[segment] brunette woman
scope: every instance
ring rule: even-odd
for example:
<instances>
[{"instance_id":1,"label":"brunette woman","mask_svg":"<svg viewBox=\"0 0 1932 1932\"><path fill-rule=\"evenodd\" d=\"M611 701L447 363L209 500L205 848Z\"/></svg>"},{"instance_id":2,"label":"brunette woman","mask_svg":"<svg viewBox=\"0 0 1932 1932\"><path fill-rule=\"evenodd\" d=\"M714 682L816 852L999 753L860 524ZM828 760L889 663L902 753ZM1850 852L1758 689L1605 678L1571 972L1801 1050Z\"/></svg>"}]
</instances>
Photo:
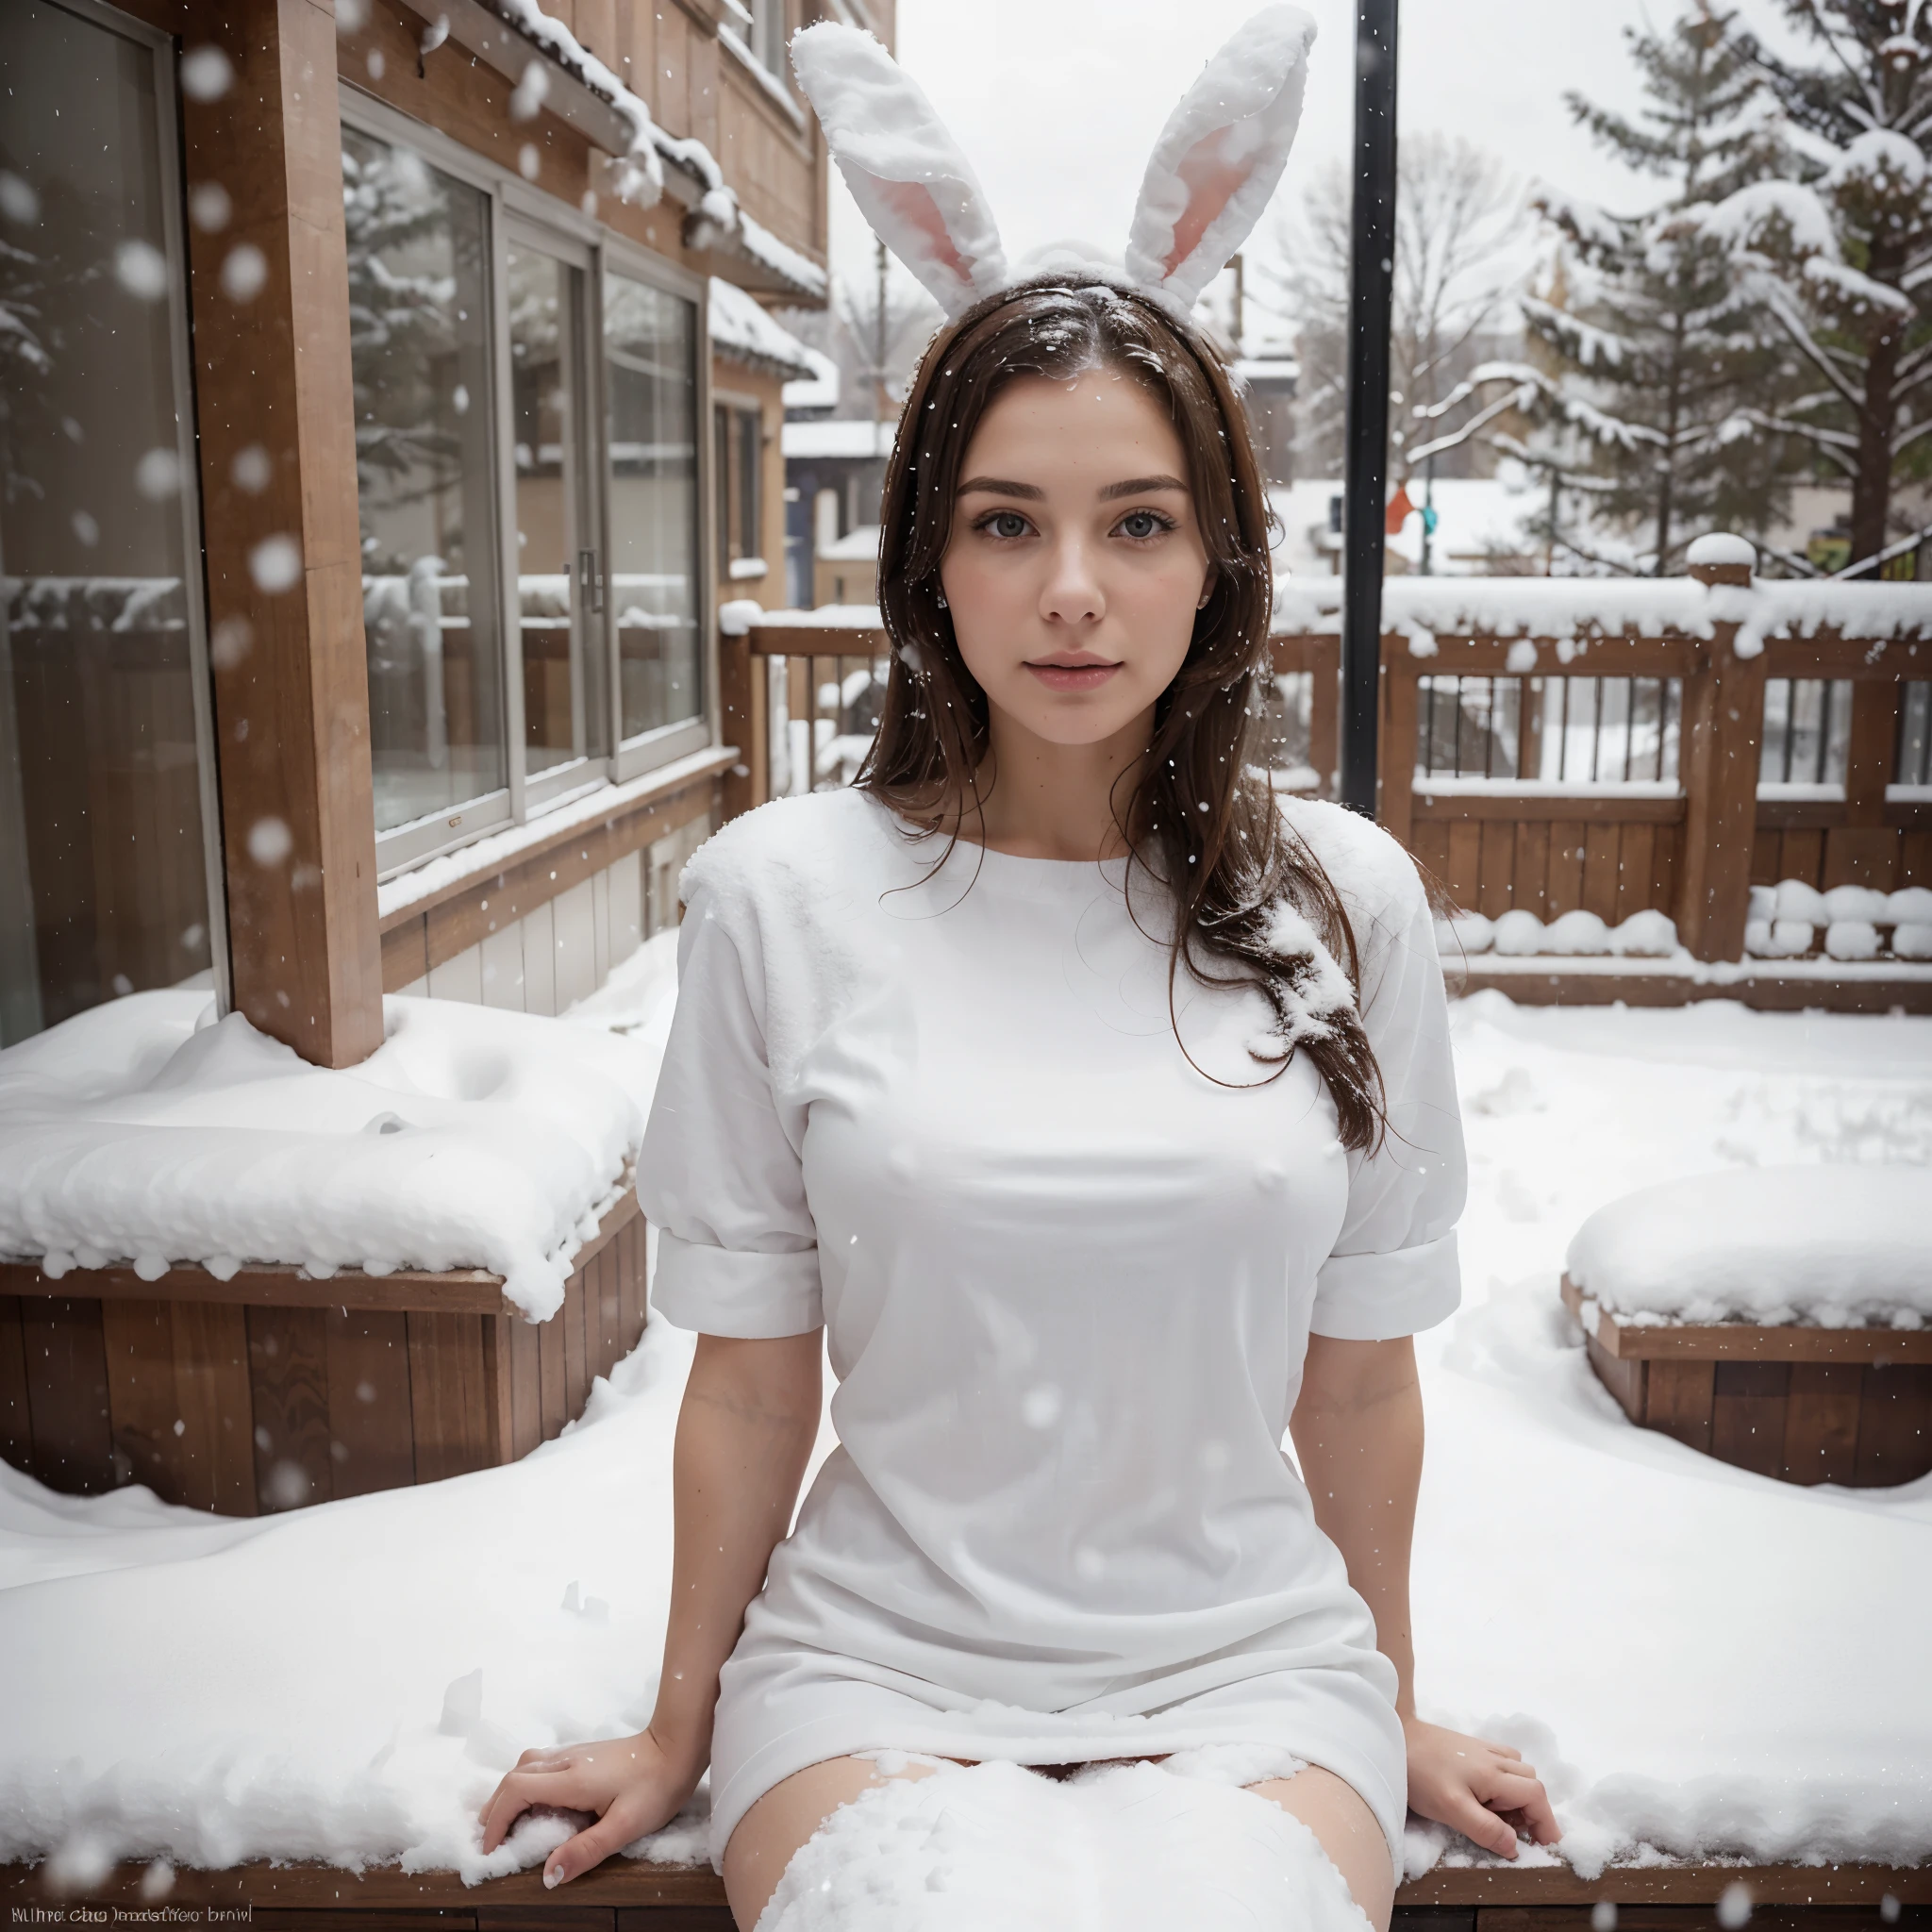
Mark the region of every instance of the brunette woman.
<instances>
[{"instance_id":1,"label":"brunette woman","mask_svg":"<svg viewBox=\"0 0 1932 1932\"><path fill-rule=\"evenodd\" d=\"M534 1804L598 1814L545 1863L556 1884L669 1821L709 1769L712 1852L745 1932L823 1820L881 1781L991 1759L1046 1768L1243 1746L1252 1790L1306 1823L1373 1924L1389 1924L1407 1805L1501 1854L1557 1834L1545 1790L1517 1753L1417 1718L1407 1584L1424 1424L1410 1337L1455 1309L1464 1158L1430 909L1413 863L1386 833L1332 805L1278 796L1257 760L1272 590L1264 488L1227 369L1177 301L1124 273L1070 270L998 287L964 307L922 360L885 485L879 605L894 652L874 746L854 788L778 800L727 824L687 867L677 1007L638 1174L658 1241L656 1312L700 1334L676 1437L674 1595L655 1717L636 1738L526 1753L484 1810L486 1851ZM839 1444L791 1519L817 1429L827 1345ZM956 217L948 244L966 282L989 278Z\"/></svg>"}]
</instances>

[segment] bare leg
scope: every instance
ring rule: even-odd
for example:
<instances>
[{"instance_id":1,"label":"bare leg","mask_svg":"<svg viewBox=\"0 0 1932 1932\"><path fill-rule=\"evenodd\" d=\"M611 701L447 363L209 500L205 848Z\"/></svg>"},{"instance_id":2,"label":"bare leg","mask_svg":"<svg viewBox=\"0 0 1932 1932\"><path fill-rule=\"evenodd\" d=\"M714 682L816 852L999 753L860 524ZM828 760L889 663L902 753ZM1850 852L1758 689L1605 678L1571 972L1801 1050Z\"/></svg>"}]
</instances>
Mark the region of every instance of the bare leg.
<instances>
[{"instance_id":1,"label":"bare leg","mask_svg":"<svg viewBox=\"0 0 1932 1932\"><path fill-rule=\"evenodd\" d=\"M888 1779L872 1759L848 1757L820 1762L778 1783L751 1807L734 1829L724 1853L724 1874L727 1899L740 1932L752 1932L792 1857L834 1810ZM935 1766L910 1761L891 1775L910 1779L929 1775Z\"/></svg>"},{"instance_id":2,"label":"bare leg","mask_svg":"<svg viewBox=\"0 0 1932 1932\"><path fill-rule=\"evenodd\" d=\"M1354 1788L1333 1773L1312 1766L1287 1779L1274 1779L1249 1787L1257 1794L1276 1803L1309 1828L1342 1875L1351 1894L1377 1932L1388 1932L1392 1910L1395 1879L1386 1837L1371 1808Z\"/></svg>"}]
</instances>

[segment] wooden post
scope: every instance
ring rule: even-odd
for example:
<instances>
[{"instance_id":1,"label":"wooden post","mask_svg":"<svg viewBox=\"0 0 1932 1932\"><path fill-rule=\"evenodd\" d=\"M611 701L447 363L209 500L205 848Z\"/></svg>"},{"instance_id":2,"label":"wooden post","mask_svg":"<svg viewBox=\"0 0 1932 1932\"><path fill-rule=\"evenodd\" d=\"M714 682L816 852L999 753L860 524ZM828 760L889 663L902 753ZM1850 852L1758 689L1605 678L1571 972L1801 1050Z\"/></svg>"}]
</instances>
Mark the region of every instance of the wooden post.
<instances>
[{"instance_id":1,"label":"wooden post","mask_svg":"<svg viewBox=\"0 0 1932 1932\"><path fill-rule=\"evenodd\" d=\"M1740 959L1748 911L1765 685L1764 653L1740 658L1734 649L1739 625L1719 621L1711 642L1699 653L1697 669L1685 678L1679 761L1687 811L1676 920L1680 940L1696 958L1707 961ZM1749 587L1752 567L1743 561L1690 565L1690 575L1707 585Z\"/></svg>"},{"instance_id":2,"label":"wooden post","mask_svg":"<svg viewBox=\"0 0 1932 1932\"><path fill-rule=\"evenodd\" d=\"M1376 818L1393 837L1407 845L1411 835L1413 775L1416 758L1419 682L1407 660L1408 655L1403 639L1384 636L1381 641L1381 714L1378 753L1379 781Z\"/></svg>"},{"instance_id":3,"label":"wooden post","mask_svg":"<svg viewBox=\"0 0 1932 1932\"><path fill-rule=\"evenodd\" d=\"M724 814L726 820L739 815L753 806L756 773L751 745L751 706L754 674L763 669L762 661L753 658L747 635L724 633L719 641L720 728L725 742L737 746L740 761L727 772L724 780Z\"/></svg>"},{"instance_id":4,"label":"wooden post","mask_svg":"<svg viewBox=\"0 0 1932 1932\"><path fill-rule=\"evenodd\" d=\"M362 1060L382 1040L381 975L342 199L333 8L318 0L242 0L221 13L207 8L206 33L234 63L234 80L214 101L183 101L188 180L225 190L233 213L218 230L192 229L191 255L208 586L234 1005L254 1024L318 1064L341 1067Z\"/></svg>"}]
</instances>

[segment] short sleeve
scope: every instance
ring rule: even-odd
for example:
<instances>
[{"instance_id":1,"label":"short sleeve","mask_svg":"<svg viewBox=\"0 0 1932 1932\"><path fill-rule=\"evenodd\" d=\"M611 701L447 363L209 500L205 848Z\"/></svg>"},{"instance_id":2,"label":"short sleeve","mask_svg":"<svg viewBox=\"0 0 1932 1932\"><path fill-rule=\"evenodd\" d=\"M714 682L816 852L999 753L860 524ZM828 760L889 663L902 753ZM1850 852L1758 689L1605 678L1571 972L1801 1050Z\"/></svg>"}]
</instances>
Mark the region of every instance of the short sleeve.
<instances>
[{"instance_id":1,"label":"short sleeve","mask_svg":"<svg viewBox=\"0 0 1932 1932\"><path fill-rule=\"evenodd\" d=\"M1351 1151L1349 1204L1334 1250L1318 1274L1311 1332L1337 1339L1372 1341L1398 1338L1444 1321L1460 1302L1460 1277L1455 1228L1466 1197L1467 1168L1451 1051L1446 991L1436 945L1433 918L1420 880L1405 860L1405 889L1358 935L1362 955L1362 1020L1380 1068L1387 1108L1388 1130L1374 1152Z\"/></svg>"},{"instance_id":2,"label":"short sleeve","mask_svg":"<svg viewBox=\"0 0 1932 1932\"><path fill-rule=\"evenodd\" d=\"M730 1338L767 1339L808 1333L824 1325L816 1229L807 1203L799 1150L778 1107L765 1044L763 957L754 918L702 885L694 891L679 934L677 999L638 1166L638 1191L645 1214L659 1231L652 1303L656 1311L676 1326Z\"/></svg>"}]
</instances>

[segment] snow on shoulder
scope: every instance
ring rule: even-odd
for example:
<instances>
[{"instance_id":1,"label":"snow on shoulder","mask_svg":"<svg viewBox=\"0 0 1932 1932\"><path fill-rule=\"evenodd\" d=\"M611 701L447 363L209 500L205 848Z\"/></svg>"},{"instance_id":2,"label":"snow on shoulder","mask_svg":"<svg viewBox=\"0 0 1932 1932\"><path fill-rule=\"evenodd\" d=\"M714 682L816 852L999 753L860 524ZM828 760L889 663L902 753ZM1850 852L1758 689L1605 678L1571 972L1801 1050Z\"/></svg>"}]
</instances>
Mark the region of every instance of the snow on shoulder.
<instances>
[{"instance_id":1,"label":"snow on shoulder","mask_svg":"<svg viewBox=\"0 0 1932 1932\"><path fill-rule=\"evenodd\" d=\"M507 1295L536 1321L560 1307L573 1257L612 1204L641 1141L648 1074L631 1079L632 1043L579 1025L451 1001L393 997L385 1000L386 1040L365 1062L343 1071L314 1067L235 1013L219 1020L206 992L173 990L136 994L87 1011L0 1053L0 1255L39 1260L47 1275L129 1262L144 1279L158 1279L173 1264L198 1264L222 1280L248 1265L296 1265L309 1274L480 1268L504 1275Z\"/></svg>"},{"instance_id":2,"label":"snow on shoulder","mask_svg":"<svg viewBox=\"0 0 1932 1932\"><path fill-rule=\"evenodd\" d=\"M1639 1190L1601 1208L1584 1222L1567 1251L1567 1272L1580 1290L1610 1312L1626 1318L1698 1324L1728 1322L1842 1328L1873 1326L1917 1330L1932 1316L1932 1170L1923 1166L1838 1164L1740 1169L1690 1176Z\"/></svg>"},{"instance_id":3,"label":"snow on shoulder","mask_svg":"<svg viewBox=\"0 0 1932 1932\"><path fill-rule=\"evenodd\" d=\"M1420 874L1406 849L1383 826L1336 803L1277 792L1282 817L1324 868L1357 925L1357 942L1367 948L1372 925L1404 925L1424 895Z\"/></svg>"}]
</instances>

